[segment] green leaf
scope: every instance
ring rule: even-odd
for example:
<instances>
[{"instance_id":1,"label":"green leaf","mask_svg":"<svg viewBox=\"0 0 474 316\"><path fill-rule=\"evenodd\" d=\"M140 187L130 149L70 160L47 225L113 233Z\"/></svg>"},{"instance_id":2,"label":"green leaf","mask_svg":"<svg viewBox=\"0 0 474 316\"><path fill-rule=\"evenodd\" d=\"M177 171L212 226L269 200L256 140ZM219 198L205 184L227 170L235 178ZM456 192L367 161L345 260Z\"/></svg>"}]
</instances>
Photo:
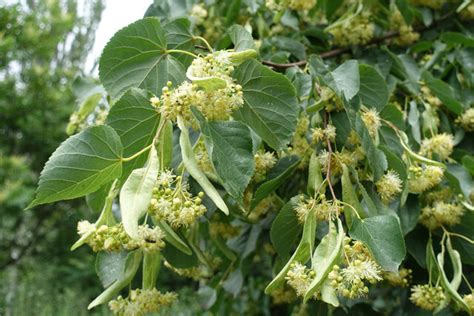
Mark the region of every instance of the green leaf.
<instances>
[{"instance_id":1,"label":"green leaf","mask_svg":"<svg viewBox=\"0 0 474 316\"><path fill-rule=\"evenodd\" d=\"M175 49L182 50L190 52L194 52L194 43L193 36L191 32L191 24L188 18L178 18L167 23L163 25L163 31L164 31L168 49ZM179 54L181 55L176 55L176 59L182 63L184 67L188 67L191 63L194 57L183 54Z\"/></svg>"},{"instance_id":2,"label":"green leaf","mask_svg":"<svg viewBox=\"0 0 474 316\"><path fill-rule=\"evenodd\" d=\"M249 128L241 122L235 121L221 121L207 122L200 112L193 111L199 122L200 128L203 135L208 154L212 162L214 168L225 189L230 195L238 200L242 200L244 191L249 183L255 169L254 156L252 150L252 139Z\"/></svg>"},{"instance_id":3,"label":"green leaf","mask_svg":"<svg viewBox=\"0 0 474 316\"><path fill-rule=\"evenodd\" d=\"M338 225L337 230L335 224L331 221L329 224L329 230L327 235L323 237L320 243L315 250L312 259L312 266L311 268L316 274L304 296L304 302L306 302L313 297L315 292L320 289L334 265L340 260L344 244L345 233L340 219L338 217L337 221Z\"/></svg>"},{"instance_id":4,"label":"green leaf","mask_svg":"<svg viewBox=\"0 0 474 316\"><path fill-rule=\"evenodd\" d=\"M150 103L151 94L136 88L132 88L123 95L114 105L111 109L106 120L106 124L110 126L116 131L120 138L123 146L123 156L129 157L135 154L152 143L154 137L156 133L160 119L159 113L153 107ZM146 161L147 156L145 153L131 161L124 162L121 182L125 181L134 169L142 167Z\"/></svg>"},{"instance_id":5,"label":"green leaf","mask_svg":"<svg viewBox=\"0 0 474 316\"><path fill-rule=\"evenodd\" d=\"M96 272L104 288L108 287L114 282L123 278L125 270L126 262L128 253L124 251L119 252L98 252L95 264Z\"/></svg>"},{"instance_id":6,"label":"green leaf","mask_svg":"<svg viewBox=\"0 0 474 316\"><path fill-rule=\"evenodd\" d=\"M248 50L246 49L255 49L256 51L256 48L252 35L243 27L239 25L233 25L229 30L228 32L230 36L231 40L234 45L234 49L236 52Z\"/></svg>"},{"instance_id":7,"label":"green leaf","mask_svg":"<svg viewBox=\"0 0 474 316\"><path fill-rule=\"evenodd\" d=\"M161 265L161 252L156 252L150 251L152 252L144 252L143 259L142 282L142 289L151 289L155 288L158 275Z\"/></svg>"},{"instance_id":8,"label":"green leaf","mask_svg":"<svg viewBox=\"0 0 474 316\"><path fill-rule=\"evenodd\" d=\"M188 129L185 125L181 117L178 117L178 127L180 128L181 132L179 141L181 150L182 158L184 165L186 169L189 173L199 184L207 195L221 211L228 215L229 211L227 206L217 191L212 184L207 178L205 174L200 170L198 165L194 157L193 149L189 138L189 134Z\"/></svg>"},{"instance_id":9,"label":"green leaf","mask_svg":"<svg viewBox=\"0 0 474 316\"><path fill-rule=\"evenodd\" d=\"M451 163L446 165L447 169L445 172L445 175L449 182L451 187L455 190L456 193L464 195L466 199L469 199L471 193L474 187L474 183L470 174L463 165Z\"/></svg>"},{"instance_id":10,"label":"green leaf","mask_svg":"<svg viewBox=\"0 0 474 316\"><path fill-rule=\"evenodd\" d=\"M180 236L164 221L154 221L155 225L160 227L159 228L164 232L165 236L165 238L164 236L165 241L171 244L178 250L182 252L187 255L192 255L192 251L188 246L186 242L182 240Z\"/></svg>"},{"instance_id":11,"label":"green leaf","mask_svg":"<svg viewBox=\"0 0 474 316\"><path fill-rule=\"evenodd\" d=\"M388 101L389 95L388 89L384 79L377 69L372 66L364 64L359 64L360 82L360 88L359 95L363 104L370 108L376 108L379 112L384 108Z\"/></svg>"},{"instance_id":12,"label":"green leaf","mask_svg":"<svg viewBox=\"0 0 474 316\"><path fill-rule=\"evenodd\" d=\"M340 96L344 96L346 100L350 100L359 92L360 88L360 76L358 64L358 61L354 60L347 60L341 65L336 68L330 75L325 78L326 83Z\"/></svg>"},{"instance_id":13,"label":"green leaf","mask_svg":"<svg viewBox=\"0 0 474 316\"><path fill-rule=\"evenodd\" d=\"M257 60L248 60L238 67L234 73L234 78L239 82L243 89L244 106L234 114L236 119L242 121L252 128L268 145L277 150L284 149L291 139L296 128L298 109L295 89L287 78L283 75L277 73L262 65Z\"/></svg>"},{"instance_id":14,"label":"green leaf","mask_svg":"<svg viewBox=\"0 0 474 316\"><path fill-rule=\"evenodd\" d=\"M352 225L353 213L354 210L351 208L354 208L359 217L365 218L366 213L362 207L355 191L352 183L350 177L349 170L347 166L343 164L343 174L341 178L342 192L342 198L344 202L350 205L344 205L344 214L346 218L349 228Z\"/></svg>"},{"instance_id":15,"label":"green leaf","mask_svg":"<svg viewBox=\"0 0 474 316\"><path fill-rule=\"evenodd\" d=\"M314 211L310 211L307 215L305 219L305 223L303 229L303 233L299 244L297 248L291 258L278 274L265 289L265 293L269 294L281 286L285 283L285 278L287 274L291 267L291 264L294 262L306 263L309 259L311 257L311 253L314 246L316 227L317 223Z\"/></svg>"},{"instance_id":16,"label":"green leaf","mask_svg":"<svg viewBox=\"0 0 474 316\"><path fill-rule=\"evenodd\" d=\"M49 159L41 173L35 199L27 208L31 208L37 205L63 200L73 199L97 191L103 184L107 183L121 175L122 167L122 145L118 135L111 127L105 126L93 126L69 138L60 145Z\"/></svg>"},{"instance_id":17,"label":"green leaf","mask_svg":"<svg viewBox=\"0 0 474 316\"><path fill-rule=\"evenodd\" d=\"M374 257L377 263L381 265L383 269L394 272L398 271L398 267L405 257L406 252L405 245L399 221L395 216L389 215L381 215L360 220L355 218L349 233L351 237L364 243Z\"/></svg>"},{"instance_id":18,"label":"green leaf","mask_svg":"<svg viewBox=\"0 0 474 316\"><path fill-rule=\"evenodd\" d=\"M324 187L322 187L323 180L322 175L321 166L318 158L316 152L313 152L310 158L308 170L308 180L307 189L308 195L313 196L317 193L322 191L324 190ZM316 192L316 190L320 191Z\"/></svg>"},{"instance_id":19,"label":"green leaf","mask_svg":"<svg viewBox=\"0 0 474 316\"><path fill-rule=\"evenodd\" d=\"M296 242L302 229L302 226L298 220L294 208L300 197L294 197L287 203L281 209L273 221L270 231L270 238L275 249L278 255L284 260L288 259L292 248Z\"/></svg>"},{"instance_id":20,"label":"green leaf","mask_svg":"<svg viewBox=\"0 0 474 316\"><path fill-rule=\"evenodd\" d=\"M359 114L355 114L355 120L354 127L359 136L361 140L362 147L366 153L367 158L369 166L373 172L374 180L377 181L384 173L387 168L387 160L383 152L379 149L377 147L371 137L364 123Z\"/></svg>"},{"instance_id":21,"label":"green leaf","mask_svg":"<svg viewBox=\"0 0 474 316\"><path fill-rule=\"evenodd\" d=\"M267 177L261 185L257 189L253 197L251 205L252 210L257 204L283 184L286 179L292 175L294 171L298 166L300 162L299 158L296 156L287 156L278 161L275 167L269 171Z\"/></svg>"},{"instance_id":22,"label":"green leaf","mask_svg":"<svg viewBox=\"0 0 474 316\"><path fill-rule=\"evenodd\" d=\"M158 158L155 147L152 145L150 152L148 161L145 167L138 169L134 169L122 187L119 198L122 220L125 230L130 237L137 239L138 237L138 221L146 212L150 203L155 183L158 176L159 166Z\"/></svg>"},{"instance_id":23,"label":"green leaf","mask_svg":"<svg viewBox=\"0 0 474 316\"><path fill-rule=\"evenodd\" d=\"M147 18L137 21L118 31L107 44L103 51L102 55L99 62L99 76L103 85L113 99L117 99L131 87L136 87L151 91L156 95L160 95L162 88L166 85L167 81L171 81L175 85L181 83L185 78L185 70L181 62L174 57L166 53L167 45L165 34L158 19L154 18Z\"/></svg>"},{"instance_id":24,"label":"green leaf","mask_svg":"<svg viewBox=\"0 0 474 316\"><path fill-rule=\"evenodd\" d=\"M89 310L97 306L108 302L117 295L120 291L122 289L130 283L135 275L140 265L142 258L142 252L139 250L132 252L128 254L125 266L125 269L120 279L118 279L113 283L102 293L87 306Z\"/></svg>"},{"instance_id":25,"label":"green leaf","mask_svg":"<svg viewBox=\"0 0 474 316\"><path fill-rule=\"evenodd\" d=\"M461 103L456 99L454 91L452 87L443 81L439 79L433 77L429 72L425 71L422 76L423 79L433 94L439 98L443 103L444 106L452 112L457 115L461 115L463 111L463 107Z\"/></svg>"},{"instance_id":26,"label":"green leaf","mask_svg":"<svg viewBox=\"0 0 474 316\"><path fill-rule=\"evenodd\" d=\"M177 248L171 243L167 243L165 247L162 251L162 253L165 258L172 266L176 268L183 269L190 268L198 265L198 258L195 252L193 251L189 254L186 253ZM183 238L179 238L186 243L188 249L192 248L188 241Z\"/></svg>"},{"instance_id":27,"label":"green leaf","mask_svg":"<svg viewBox=\"0 0 474 316\"><path fill-rule=\"evenodd\" d=\"M173 125L171 121L167 121L164 126L158 140L158 154L160 158L160 165L162 169L166 169L171 167L171 165L173 158Z\"/></svg>"}]
</instances>

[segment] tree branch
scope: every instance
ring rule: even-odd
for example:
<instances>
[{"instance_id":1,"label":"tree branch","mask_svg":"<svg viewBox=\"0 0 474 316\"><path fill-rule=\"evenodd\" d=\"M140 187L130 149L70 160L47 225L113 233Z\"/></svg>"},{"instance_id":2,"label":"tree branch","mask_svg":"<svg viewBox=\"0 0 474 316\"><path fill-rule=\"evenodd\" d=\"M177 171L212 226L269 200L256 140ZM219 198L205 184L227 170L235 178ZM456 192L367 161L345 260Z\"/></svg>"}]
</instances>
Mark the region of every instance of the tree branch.
<instances>
[{"instance_id":1,"label":"tree branch","mask_svg":"<svg viewBox=\"0 0 474 316\"><path fill-rule=\"evenodd\" d=\"M280 64L269 61L263 60L262 64L278 69L287 69L287 68L304 66L307 64L307 60L303 60L295 62L290 63L286 63ZM400 35L400 31L390 31L382 36L374 38L364 45L360 45L359 47L366 47L372 45L379 44L389 39L395 38ZM322 59L326 59L336 57L343 54L351 51L352 47L341 47L320 53L319 55ZM429 26L421 26L413 29L417 32L421 32L433 29L437 26L442 22L450 18L455 14L452 12L443 16L439 19L435 21Z\"/></svg>"}]
</instances>

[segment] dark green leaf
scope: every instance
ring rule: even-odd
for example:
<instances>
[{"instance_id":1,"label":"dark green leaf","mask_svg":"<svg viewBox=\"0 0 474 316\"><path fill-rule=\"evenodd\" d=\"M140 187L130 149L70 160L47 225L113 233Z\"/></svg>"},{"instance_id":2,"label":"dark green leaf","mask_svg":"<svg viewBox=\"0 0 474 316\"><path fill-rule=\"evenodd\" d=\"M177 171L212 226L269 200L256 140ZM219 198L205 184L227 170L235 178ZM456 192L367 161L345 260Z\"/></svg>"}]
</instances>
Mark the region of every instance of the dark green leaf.
<instances>
[{"instance_id":1,"label":"dark green leaf","mask_svg":"<svg viewBox=\"0 0 474 316\"><path fill-rule=\"evenodd\" d=\"M221 121L207 122L201 113L194 113L198 119L204 138L208 154L211 159L214 168L224 187L229 194L238 200L242 200L244 191L253 175L255 166L254 161L254 156L252 150L252 139L249 128L241 122L235 121Z\"/></svg>"},{"instance_id":2,"label":"dark green leaf","mask_svg":"<svg viewBox=\"0 0 474 316\"><path fill-rule=\"evenodd\" d=\"M150 98L152 95L140 89L132 88L123 95L114 105L109 112L106 123L114 129L120 137L123 147L123 155L128 158L151 144L156 133L160 118L159 114L150 103ZM126 180L132 170L143 166L147 158L147 154L143 154L133 160L123 164L123 170L121 178L122 182Z\"/></svg>"},{"instance_id":3,"label":"dark green leaf","mask_svg":"<svg viewBox=\"0 0 474 316\"><path fill-rule=\"evenodd\" d=\"M405 245L399 221L395 216L389 215L381 215L360 220L355 218L349 233L351 237L364 243L379 264L386 270L396 272L400 264L404 259L406 252Z\"/></svg>"},{"instance_id":4,"label":"dark green leaf","mask_svg":"<svg viewBox=\"0 0 474 316\"><path fill-rule=\"evenodd\" d=\"M122 171L122 145L116 132L110 126L95 126L87 129L69 138L60 145L49 159L41 173L35 200L27 207L30 208L42 204L63 200L73 199L96 191L103 185L120 176Z\"/></svg>"},{"instance_id":5,"label":"dark green leaf","mask_svg":"<svg viewBox=\"0 0 474 316\"><path fill-rule=\"evenodd\" d=\"M294 207L298 201L298 197L294 197L287 203L283 207L273 221L270 231L270 237L273 245L277 253L284 260L288 260L292 248L296 242L302 230L302 226L298 221Z\"/></svg>"},{"instance_id":6,"label":"dark green leaf","mask_svg":"<svg viewBox=\"0 0 474 316\"><path fill-rule=\"evenodd\" d=\"M234 77L243 87L244 106L235 113L236 119L242 121L248 125L269 145L273 148L279 150L285 148L291 139L296 127L298 109L295 90L289 80L284 76L272 71L255 60L249 60L238 67L234 73Z\"/></svg>"},{"instance_id":7,"label":"dark green leaf","mask_svg":"<svg viewBox=\"0 0 474 316\"><path fill-rule=\"evenodd\" d=\"M360 81L360 88L359 95L363 104L370 108L375 108L379 111L383 109L387 103L389 95L388 91L387 86L384 79L377 69L369 65L361 64L359 65Z\"/></svg>"},{"instance_id":8,"label":"dark green leaf","mask_svg":"<svg viewBox=\"0 0 474 316\"><path fill-rule=\"evenodd\" d=\"M172 56L166 53L167 47L166 37L158 19L154 18L146 18L137 21L118 31L112 38L105 47L99 62L99 76L103 85L113 99L117 99L131 87L137 87L151 91L157 95L161 95L161 90L169 80L175 85L181 83L185 78L185 70L180 62Z\"/></svg>"}]
</instances>

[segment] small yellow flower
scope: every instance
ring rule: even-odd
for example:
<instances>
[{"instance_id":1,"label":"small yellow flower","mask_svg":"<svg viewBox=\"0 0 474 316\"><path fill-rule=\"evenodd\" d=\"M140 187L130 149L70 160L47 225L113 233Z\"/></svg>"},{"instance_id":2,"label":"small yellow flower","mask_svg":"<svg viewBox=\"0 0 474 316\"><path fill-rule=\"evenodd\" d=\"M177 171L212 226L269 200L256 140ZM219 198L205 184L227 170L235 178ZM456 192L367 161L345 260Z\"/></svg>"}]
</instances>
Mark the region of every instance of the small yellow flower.
<instances>
[{"instance_id":1,"label":"small yellow flower","mask_svg":"<svg viewBox=\"0 0 474 316\"><path fill-rule=\"evenodd\" d=\"M386 203L390 202L392 199L402 191L402 182L397 173L393 170L389 170L386 174L381 177L376 183L376 188L383 202Z\"/></svg>"},{"instance_id":2,"label":"small yellow flower","mask_svg":"<svg viewBox=\"0 0 474 316\"><path fill-rule=\"evenodd\" d=\"M420 154L429 158L432 158L434 154L438 155L442 160L449 158L453 151L454 143L454 137L449 134L443 133L434 136L430 138L423 139L420 149Z\"/></svg>"},{"instance_id":3,"label":"small yellow flower","mask_svg":"<svg viewBox=\"0 0 474 316\"><path fill-rule=\"evenodd\" d=\"M439 286L434 287L428 284L422 285L416 285L411 288L412 293L410 299L414 304L423 309L430 311L434 310L444 301L446 297L442 288Z\"/></svg>"}]
</instances>

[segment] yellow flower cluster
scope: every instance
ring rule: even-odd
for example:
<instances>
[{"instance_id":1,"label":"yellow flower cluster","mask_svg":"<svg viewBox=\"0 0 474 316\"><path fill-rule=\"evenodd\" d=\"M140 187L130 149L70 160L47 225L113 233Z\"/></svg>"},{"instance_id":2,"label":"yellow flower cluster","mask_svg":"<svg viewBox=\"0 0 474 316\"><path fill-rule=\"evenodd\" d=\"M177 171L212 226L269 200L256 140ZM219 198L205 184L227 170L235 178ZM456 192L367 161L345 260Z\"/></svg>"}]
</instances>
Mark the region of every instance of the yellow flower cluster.
<instances>
[{"instance_id":1,"label":"yellow flower cluster","mask_svg":"<svg viewBox=\"0 0 474 316\"><path fill-rule=\"evenodd\" d=\"M391 28L396 30L399 32L399 36L395 39L395 43L402 46L411 44L415 42L420 38L420 34L414 31L412 26L407 24L398 8L394 7L391 12L390 18L390 22Z\"/></svg>"},{"instance_id":2,"label":"yellow flower cluster","mask_svg":"<svg viewBox=\"0 0 474 316\"><path fill-rule=\"evenodd\" d=\"M474 3L471 3L466 7L459 13L461 18L465 20L470 20L474 19Z\"/></svg>"},{"instance_id":3,"label":"yellow flower cluster","mask_svg":"<svg viewBox=\"0 0 474 316\"><path fill-rule=\"evenodd\" d=\"M343 148L340 152L333 152L331 158L331 162L330 167L332 175L338 175L342 173L342 164L349 165L356 167L360 160L364 160L365 154L361 146L357 146L352 150L348 150L347 148ZM325 150L321 150L318 156L319 161L322 167L322 171L326 174L329 160L329 152Z\"/></svg>"},{"instance_id":4,"label":"yellow flower cluster","mask_svg":"<svg viewBox=\"0 0 474 316\"><path fill-rule=\"evenodd\" d=\"M243 95L241 86L231 81L227 82L226 87L212 91L207 91L198 87L198 85L186 81L175 89L171 89L168 86L163 88L161 99L151 98L152 105L158 108L162 115L175 122L178 116L182 116L185 120L190 121L192 117L190 107L194 106L203 113L206 118L210 120L227 120L231 117L232 112L243 105Z\"/></svg>"},{"instance_id":5,"label":"yellow flower cluster","mask_svg":"<svg viewBox=\"0 0 474 316\"><path fill-rule=\"evenodd\" d=\"M195 222L197 218L203 215L207 209L202 203L203 192L199 192L198 196L194 196L189 192L186 184L182 180L181 176L176 176L169 171L162 171L158 176L157 183L153 190L153 196L148 210L151 215L160 220L166 220L173 228L183 227L187 227Z\"/></svg>"},{"instance_id":6,"label":"yellow flower cluster","mask_svg":"<svg viewBox=\"0 0 474 316\"><path fill-rule=\"evenodd\" d=\"M195 158L200 168L203 172L207 172L212 173L214 172L214 168L209 158L209 156L206 149L204 141L200 139L194 148Z\"/></svg>"},{"instance_id":7,"label":"yellow flower cluster","mask_svg":"<svg viewBox=\"0 0 474 316\"><path fill-rule=\"evenodd\" d=\"M420 216L419 221L428 228L432 230L444 225L451 226L455 225L460 223L461 218L464 213L464 209L461 205L454 203L449 203L441 201L436 201L433 205L424 207L421 212Z\"/></svg>"},{"instance_id":8,"label":"yellow flower cluster","mask_svg":"<svg viewBox=\"0 0 474 316\"><path fill-rule=\"evenodd\" d=\"M276 194L271 194L265 198L261 201L258 204L255 208L251 210L251 212L248 217L250 220L255 221L262 217L266 214L273 209L275 210L276 209L276 205L278 205L276 202L278 198Z\"/></svg>"},{"instance_id":9,"label":"yellow flower cluster","mask_svg":"<svg viewBox=\"0 0 474 316\"><path fill-rule=\"evenodd\" d=\"M331 142L334 142L336 137L336 129L333 125L329 124L324 129L319 127L314 128L310 131L312 132L311 137L312 143L315 144L328 140Z\"/></svg>"},{"instance_id":10,"label":"yellow flower cluster","mask_svg":"<svg viewBox=\"0 0 474 316\"><path fill-rule=\"evenodd\" d=\"M379 114L374 108L370 109L370 110L362 112L362 113L361 117L370 134L373 138L377 136L378 131L381 126L381 122Z\"/></svg>"},{"instance_id":11,"label":"yellow flower cluster","mask_svg":"<svg viewBox=\"0 0 474 316\"><path fill-rule=\"evenodd\" d=\"M145 251L160 251L165 245L163 240L164 234L159 227L155 227L151 228L147 225L140 225L138 229L138 239L132 239L125 231L122 223L112 226L101 225L97 229L95 225L86 221L80 221L77 228L80 236L87 236L86 243L91 247L94 252L105 251L113 252L114 251L141 249Z\"/></svg>"},{"instance_id":12,"label":"yellow flower cluster","mask_svg":"<svg viewBox=\"0 0 474 316\"><path fill-rule=\"evenodd\" d=\"M164 261L164 264L166 268L167 268L178 275L183 277L192 279L196 281L202 280L203 278L207 278L211 276L210 271L208 271L201 266L197 266L189 268L176 268L171 265L168 261Z\"/></svg>"},{"instance_id":13,"label":"yellow flower cluster","mask_svg":"<svg viewBox=\"0 0 474 316\"><path fill-rule=\"evenodd\" d=\"M306 167L308 164L311 153L311 148L307 138L307 133L309 129L309 123L310 125L309 117L304 113L302 113L299 118L297 124L294 136L292 140L288 149L290 155L291 154L300 157L301 161L298 168L302 169Z\"/></svg>"},{"instance_id":14,"label":"yellow flower cluster","mask_svg":"<svg viewBox=\"0 0 474 316\"><path fill-rule=\"evenodd\" d=\"M316 0L266 0L265 3L267 8L271 10L280 11L289 8L293 10L297 10L299 11L304 10L308 10L315 6L316 2Z\"/></svg>"},{"instance_id":15,"label":"yellow flower cluster","mask_svg":"<svg viewBox=\"0 0 474 316\"><path fill-rule=\"evenodd\" d=\"M434 96L428 86L424 85L421 88L422 98L430 105L434 107L440 107L442 104L442 102L438 97Z\"/></svg>"},{"instance_id":16,"label":"yellow flower cluster","mask_svg":"<svg viewBox=\"0 0 474 316\"><path fill-rule=\"evenodd\" d=\"M124 316L140 316L154 312L158 312L162 307L171 305L177 299L177 294L170 292L162 293L156 289L150 289L146 290L142 289L135 289L137 290L132 290L127 298L120 296L116 299L109 302L109 307L115 315Z\"/></svg>"},{"instance_id":17,"label":"yellow flower cluster","mask_svg":"<svg viewBox=\"0 0 474 316\"><path fill-rule=\"evenodd\" d=\"M335 265L328 276L331 286L336 289L336 292L341 296L352 299L366 296L369 291L368 287L365 282L372 284L376 283L382 280L382 271L380 267L371 257L366 247L361 242L357 241L352 242L350 238L346 237L345 240L344 250L345 254L344 258L344 262L341 266Z\"/></svg>"},{"instance_id":18,"label":"yellow flower cluster","mask_svg":"<svg viewBox=\"0 0 474 316\"><path fill-rule=\"evenodd\" d=\"M377 191L381 198L384 203L389 203L396 196L402 191L402 182L398 175L399 174L392 170L390 170L385 174L375 183Z\"/></svg>"},{"instance_id":19,"label":"yellow flower cluster","mask_svg":"<svg viewBox=\"0 0 474 316\"><path fill-rule=\"evenodd\" d=\"M210 234L212 238L220 237L224 239L230 239L237 236L239 233L240 229L237 227L233 226L229 223L219 222L213 221L209 224L209 228Z\"/></svg>"},{"instance_id":20,"label":"yellow flower cluster","mask_svg":"<svg viewBox=\"0 0 474 316\"><path fill-rule=\"evenodd\" d=\"M411 292L410 300L416 305L421 308L426 310L431 311L435 310L446 298L443 289L439 286L432 286L428 284L422 285L416 285L411 288Z\"/></svg>"},{"instance_id":21,"label":"yellow flower cluster","mask_svg":"<svg viewBox=\"0 0 474 316\"><path fill-rule=\"evenodd\" d=\"M274 290L271 294L272 299L274 304L278 305L287 304L291 303L295 301L297 297L295 292L292 287L285 285Z\"/></svg>"},{"instance_id":22,"label":"yellow flower cluster","mask_svg":"<svg viewBox=\"0 0 474 316\"><path fill-rule=\"evenodd\" d=\"M374 30L374 24L370 20L370 12L363 12L363 13L348 19L337 25L329 30L329 31L333 37L333 43L338 46L344 47L351 46L367 44L371 40L373 36Z\"/></svg>"},{"instance_id":23,"label":"yellow flower cluster","mask_svg":"<svg viewBox=\"0 0 474 316\"><path fill-rule=\"evenodd\" d=\"M383 275L383 279L389 282L391 285L399 287L408 287L411 281L412 277L412 270L410 269L403 268L396 272L384 272Z\"/></svg>"},{"instance_id":24,"label":"yellow flower cluster","mask_svg":"<svg viewBox=\"0 0 474 316\"><path fill-rule=\"evenodd\" d=\"M208 13L203 4L194 4L192 8L191 9L190 15L196 25L202 25L205 20L208 14Z\"/></svg>"},{"instance_id":25,"label":"yellow flower cluster","mask_svg":"<svg viewBox=\"0 0 474 316\"><path fill-rule=\"evenodd\" d=\"M433 155L437 155L440 159L444 160L448 158L452 154L454 145L454 137L449 134L444 133L433 136L432 138L427 138L423 139L421 145L420 149L419 154L429 158L433 158Z\"/></svg>"},{"instance_id":26,"label":"yellow flower cluster","mask_svg":"<svg viewBox=\"0 0 474 316\"><path fill-rule=\"evenodd\" d=\"M333 90L325 86L320 86L318 90L319 92L319 102L321 102L325 105L325 109L327 112L336 111L340 111L344 109L343 103Z\"/></svg>"},{"instance_id":27,"label":"yellow flower cluster","mask_svg":"<svg viewBox=\"0 0 474 316\"><path fill-rule=\"evenodd\" d=\"M469 108L471 109L466 110L461 116L456 119L456 123L466 130L467 131L474 131L474 108Z\"/></svg>"},{"instance_id":28,"label":"yellow flower cluster","mask_svg":"<svg viewBox=\"0 0 474 316\"><path fill-rule=\"evenodd\" d=\"M294 262L290 264L290 269L287 274L285 278L288 285L292 287L295 291L297 296L304 296L312 280L316 275L314 271L309 269L304 265L299 262Z\"/></svg>"},{"instance_id":29,"label":"yellow flower cluster","mask_svg":"<svg viewBox=\"0 0 474 316\"><path fill-rule=\"evenodd\" d=\"M299 198L299 201L295 207L295 211L299 222L304 223L306 217L309 212L314 211L316 218L320 221L327 221L336 217L339 215L342 209L340 204L336 201L327 201L323 194L316 199L314 198L305 198L302 194Z\"/></svg>"},{"instance_id":30,"label":"yellow flower cluster","mask_svg":"<svg viewBox=\"0 0 474 316\"><path fill-rule=\"evenodd\" d=\"M470 293L472 294L464 295L463 298L464 301L469 307L472 315L473 313L474 315L474 292Z\"/></svg>"},{"instance_id":31,"label":"yellow flower cluster","mask_svg":"<svg viewBox=\"0 0 474 316\"><path fill-rule=\"evenodd\" d=\"M255 172L253 178L254 181L257 182L263 181L268 171L273 168L276 163L277 159L276 158L272 152L268 152L261 150L260 150L254 155L255 167Z\"/></svg>"},{"instance_id":32,"label":"yellow flower cluster","mask_svg":"<svg viewBox=\"0 0 474 316\"><path fill-rule=\"evenodd\" d=\"M409 174L408 181L409 191L413 193L421 193L427 190L432 188L441 182L444 173L442 168L435 166L428 165L423 168L418 166L411 166L409 169Z\"/></svg>"}]
</instances>

